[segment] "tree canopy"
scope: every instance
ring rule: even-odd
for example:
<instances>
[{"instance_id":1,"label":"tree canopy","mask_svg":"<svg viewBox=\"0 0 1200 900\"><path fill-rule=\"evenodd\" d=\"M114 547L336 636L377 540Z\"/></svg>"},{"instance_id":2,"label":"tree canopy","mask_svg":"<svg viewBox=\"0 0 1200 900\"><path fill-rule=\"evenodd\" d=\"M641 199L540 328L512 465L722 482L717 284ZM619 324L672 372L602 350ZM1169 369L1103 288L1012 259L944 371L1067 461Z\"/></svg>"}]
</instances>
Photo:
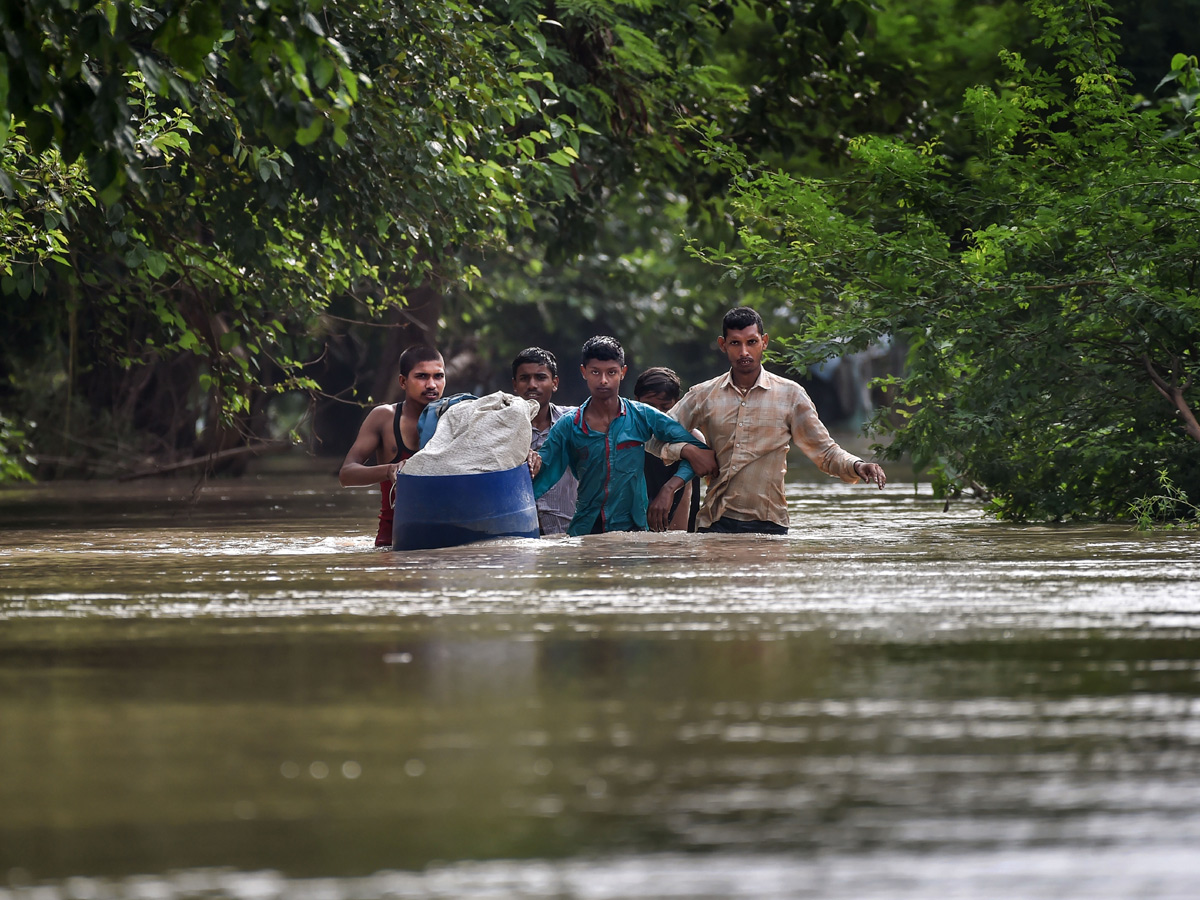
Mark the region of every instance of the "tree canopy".
<instances>
[{"instance_id":1,"label":"tree canopy","mask_svg":"<svg viewBox=\"0 0 1200 900\"><path fill-rule=\"evenodd\" d=\"M806 178L752 168L733 147L712 145L741 174L733 202L744 223L738 248L709 256L739 279L750 277L789 293L803 311L804 333L787 342L786 361L803 370L837 351L895 339L907 349L906 368L886 380L891 407L878 413L875 424L892 438L883 452L892 459L908 453L918 466L933 469L941 489L952 494L968 486L989 497L996 513L1016 519L1127 515L1133 500L1156 492L1161 472L1194 497L1200 489L1200 430L1195 417L1193 384L1200 373L1200 211L1195 202L1200 181L1200 73L1195 55L1176 54L1153 99L1132 91L1130 77L1117 63L1116 25L1105 3L1033 3L1043 29L1039 42L1054 51L1054 69L1031 66L1020 52L1004 51L1006 78L967 90L962 110L965 144L864 135L851 142L856 166L848 177Z\"/></svg>"}]
</instances>

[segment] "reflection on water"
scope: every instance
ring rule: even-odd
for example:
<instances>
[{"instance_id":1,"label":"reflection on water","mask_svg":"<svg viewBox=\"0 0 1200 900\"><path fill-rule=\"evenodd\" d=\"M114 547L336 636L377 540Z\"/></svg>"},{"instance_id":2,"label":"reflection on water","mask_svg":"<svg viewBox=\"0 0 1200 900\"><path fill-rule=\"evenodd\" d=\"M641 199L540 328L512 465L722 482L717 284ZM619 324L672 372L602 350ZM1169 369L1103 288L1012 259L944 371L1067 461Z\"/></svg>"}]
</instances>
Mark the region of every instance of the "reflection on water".
<instances>
[{"instance_id":1,"label":"reflection on water","mask_svg":"<svg viewBox=\"0 0 1200 900\"><path fill-rule=\"evenodd\" d=\"M43 488L0 493L0 898L542 897L1195 897L1200 890L1200 581L1200 547L1189 534L1136 534L1121 526L1008 527L898 484L881 493L826 483L789 485L794 528L788 538L646 535L503 541L419 555L371 550L371 497L306 474L208 486L194 502L168 486Z\"/></svg>"}]
</instances>

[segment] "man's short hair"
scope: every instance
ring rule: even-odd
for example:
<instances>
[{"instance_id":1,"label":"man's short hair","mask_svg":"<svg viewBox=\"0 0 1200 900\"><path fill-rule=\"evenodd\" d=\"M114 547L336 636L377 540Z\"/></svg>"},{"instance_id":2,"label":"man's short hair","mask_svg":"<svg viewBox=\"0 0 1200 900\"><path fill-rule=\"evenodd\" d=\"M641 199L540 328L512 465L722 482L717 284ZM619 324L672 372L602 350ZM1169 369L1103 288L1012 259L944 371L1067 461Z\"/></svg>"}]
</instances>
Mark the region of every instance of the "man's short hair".
<instances>
[{"instance_id":1,"label":"man's short hair","mask_svg":"<svg viewBox=\"0 0 1200 900\"><path fill-rule=\"evenodd\" d=\"M406 349L400 356L399 367L401 377L407 378L415 366L421 363L437 361L443 362L442 354L430 345L413 345Z\"/></svg>"},{"instance_id":2,"label":"man's short hair","mask_svg":"<svg viewBox=\"0 0 1200 900\"><path fill-rule=\"evenodd\" d=\"M756 326L760 334L765 333L764 323L759 313L751 307L742 306L729 310L724 316L722 326L722 336L726 335L730 330L740 330L752 326Z\"/></svg>"},{"instance_id":3,"label":"man's short hair","mask_svg":"<svg viewBox=\"0 0 1200 900\"><path fill-rule=\"evenodd\" d=\"M665 367L651 367L642 372L635 383L633 391L635 399L652 394L662 395L666 400L677 401L681 393L681 383L679 377L672 369Z\"/></svg>"},{"instance_id":4,"label":"man's short hair","mask_svg":"<svg viewBox=\"0 0 1200 900\"><path fill-rule=\"evenodd\" d=\"M625 360L624 350L615 338L608 336L594 336L583 344L581 355L581 365L586 365L589 360L608 361L616 361L619 365L624 366Z\"/></svg>"},{"instance_id":5,"label":"man's short hair","mask_svg":"<svg viewBox=\"0 0 1200 900\"><path fill-rule=\"evenodd\" d=\"M556 358L552 352L539 347L528 347L520 352L514 359L512 365L512 378L516 378L518 368L525 364L532 364L547 367L554 378L558 378L558 367Z\"/></svg>"}]
</instances>

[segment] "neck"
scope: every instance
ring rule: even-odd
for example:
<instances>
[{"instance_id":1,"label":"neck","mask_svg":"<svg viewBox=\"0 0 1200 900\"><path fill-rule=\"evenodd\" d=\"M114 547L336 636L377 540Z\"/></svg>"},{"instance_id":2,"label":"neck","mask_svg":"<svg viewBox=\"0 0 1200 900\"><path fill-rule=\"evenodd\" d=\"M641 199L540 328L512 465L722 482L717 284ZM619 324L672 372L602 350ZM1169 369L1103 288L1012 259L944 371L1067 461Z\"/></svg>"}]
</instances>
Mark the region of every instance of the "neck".
<instances>
[{"instance_id":1,"label":"neck","mask_svg":"<svg viewBox=\"0 0 1200 900\"><path fill-rule=\"evenodd\" d=\"M535 429L539 431L545 431L551 424L550 406L549 402L540 405L537 413L533 419L532 424Z\"/></svg>"},{"instance_id":2,"label":"neck","mask_svg":"<svg viewBox=\"0 0 1200 900\"><path fill-rule=\"evenodd\" d=\"M613 395L606 399L599 399L594 396L590 397L589 410L597 414L611 418L619 414L621 405L619 395Z\"/></svg>"},{"instance_id":3,"label":"neck","mask_svg":"<svg viewBox=\"0 0 1200 900\"><path fill-rule=\"evenodd\" d=\"M753 386L758 379L761 372L761 364L751 372L739 375L736 370L731 369L731 379L734 385L738 388L744 390L748 389Z\"/></svg>"}]
</instances>

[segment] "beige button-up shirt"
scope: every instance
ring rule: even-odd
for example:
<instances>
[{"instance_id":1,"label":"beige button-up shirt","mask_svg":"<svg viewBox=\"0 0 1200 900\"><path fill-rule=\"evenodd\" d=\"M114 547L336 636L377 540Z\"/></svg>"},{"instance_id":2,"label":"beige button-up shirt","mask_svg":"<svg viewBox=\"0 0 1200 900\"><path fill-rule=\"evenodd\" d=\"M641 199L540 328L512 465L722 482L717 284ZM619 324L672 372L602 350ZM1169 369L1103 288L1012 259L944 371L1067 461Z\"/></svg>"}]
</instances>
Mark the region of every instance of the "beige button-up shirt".
<instances>
[{"instance_id":1,"label":"beige button-up shirt","mask_svg":"<svg viewBox=\"0 0 1200 900\"><path fill-rule=\"evenodd\" d=\"M794 442L822 471L849 483L859 480L853 465L861 459L845 451L831 438L806 391L798 383L762 370L754 385L743 393L735 387L730 372L692 387L670 413L687 429L699 429L716 455L720 472L708 485L696 526L704 528L721 518L769 521L786 527L789 523L784 488L789 442ZM650 443L646 448L652 453L661 449L663 460L668 463L678 460L683 444L675 443L657 447Z\"/></svg>"}]
</instances>

